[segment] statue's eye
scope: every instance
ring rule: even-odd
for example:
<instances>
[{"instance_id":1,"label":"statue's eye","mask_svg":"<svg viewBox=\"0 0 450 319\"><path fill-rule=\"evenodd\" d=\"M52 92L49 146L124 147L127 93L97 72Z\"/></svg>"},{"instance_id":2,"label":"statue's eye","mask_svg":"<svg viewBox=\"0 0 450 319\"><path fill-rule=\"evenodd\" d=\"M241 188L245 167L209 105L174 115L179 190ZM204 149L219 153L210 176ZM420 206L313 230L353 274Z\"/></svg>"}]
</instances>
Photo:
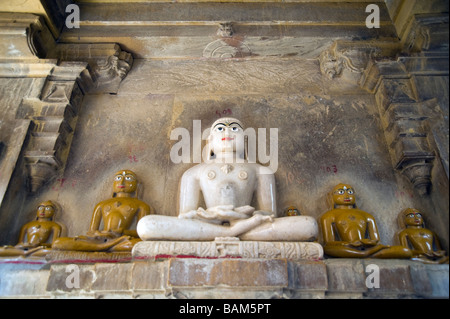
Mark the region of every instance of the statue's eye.
<instances>
[{"instance_id":1,"label":"statue's eye","mask_svg":"<svg viewBox=\"0 0 450 319\"><path fill-rule=\"evenodd\" d=\"M414 214L408 214L408 218L414 218Z\"/></svg>"},{"instance_id":2,"label":"statue's eye","mask_svg":"<svg viewBox=\"0 0 450 319\"><path fill-rule=\"evenodd\" d=\"M46 207L45 209L49 211L50 209L51 211L51 207Z\"/></svg>"},{"instance_id":3,"label":"statue's eye","mask_svg":"<svg viewBox=\"0 0 450 319\"><path fill-rule=\"evenodd\" d=\"M239 128L237 127L233 127L231 128L233 132L235 132L239 131Z\"/></svg>"},{"instance_id":4,"label":"statue's eye","mask_svg":"<svg viewBox=\"0 0 450 319\"><path fill-rule=\"evenodd\" d=\"M351 189L349 189L348 188L347 193L351 195L352 194L355 192Z\"/></svg>"},{"instance_id":5,"label":"statue's eye","mask_svg":"<svg viewBox=\"0 0 450 319\"><path fill-rule=\"evenodd\" d=\"M419 213L417 213L416 216L420 218L423 216Z\"/></svg>"},{"instance_id":6,"label":"statue's eye","mask_svg":"<svg viewBox=\"0 0 450 319\"><path fill-rule=\"evenodd\" d=\"M133 181L134 179L134 177L132 176L127 176L126 175L125 180L129 181Z\"/></svg>"},{"instance_id":7,"label":"statue's eye","mask_svg":"<svg viewBox=\"0 0 450 319\"><path fill-rule=\"evenodd\" d=\"M123 177L121 176L123 175L118 175L113 179L116 181L121 181Z\"/></svg>"},{"instance_id":8,"label":"statue's eye","mask_svg":"<svg viewBox=\"0 0 450 319\"><path fill-rule=\"evenodd\" d=\"M346 192L344 190L340 189L336 192L340 195L342 195Z\"/></svg>"},{"instance_id":9,"label":"statue's eye","mask_svg":"<svg viewBox=\"0 0 450 319\"><path fill-rule=\"evenodd\" d=\"M223 126L219 126L218 128L217 126L217 131L221 132L224 131L225 128Z\"/></svg>"},{"instance_id":10,"label":"statue's eye","mask_svg":"<svg viewBox=\"0 0 450 319\"><path fill-rule=\"evenodd\" d=\"M38 210L44 210L44 206L40 206L39 205Z\"/></svg>"}]
</instances>

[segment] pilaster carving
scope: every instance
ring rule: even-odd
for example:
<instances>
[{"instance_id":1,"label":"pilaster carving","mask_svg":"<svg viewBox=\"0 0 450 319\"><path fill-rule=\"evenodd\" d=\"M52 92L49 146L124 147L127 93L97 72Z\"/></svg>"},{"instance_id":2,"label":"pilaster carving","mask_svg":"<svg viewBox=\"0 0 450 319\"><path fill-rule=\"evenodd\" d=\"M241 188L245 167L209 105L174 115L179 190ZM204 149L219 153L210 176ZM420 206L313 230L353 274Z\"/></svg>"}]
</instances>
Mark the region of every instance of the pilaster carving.
<instances>
[{"instance_id":1,"label":"pilaster carving","mask_svg":"<svg viewBox=\"0 0 450 319\"><path fill-rule=\"evenodd\" d=\"M27 96L23 99L16 115L17 118L28 119L32 122L29 134L29 139L24 152L24 158L28 171L29 189L32 193L36 192L46 183L54 178L65 167L83 96L91 81L90 77L85 72L88 63L76 62L62 63L53 67L47 78L36 78Z\"/></svg>"},{"instance_id":2,"label":"pilaster carving","mask_svg":"<svg viewBox=\"0 0 450 319\"><path fill-rule=\"evenodd\" d=\"M362 86L374 93L379 110L382 124L392 160L393 167L404 175L409 180L420 195L428 194L432 185L431 174L436 154L431 142L433 138L430 127L430 120L435 117L434 110L438 108L436 99L421 100L414 78L415 74L424 74L426 68L431 75L448 73L448 69L442 68L445 64L441 64L441 70L432 69L433 59L421 57L409 58L404 57L393 61L371 62L364 75L361 82Z\"/></svg>"},{"instance_id":3,"label":"pilaster carving","mask_svg":"<svg viewBox=\"0 0 450 319\"><path fill-rule=\"evenodd\" d=\"M448 132L448 123L441 114L437 98L421 98L421 87L417 86L417 77L448 77L449 66L448 57L448 15L434 14L421 15L414 16L402 41L403 56L399 58L381 61L370 60L368 66L361 77L360 85L370 92L374 93L380 113L387 143L390 151L393 166L409 180L420 195L428 194L432 185L431 174L439 147L435 149L436 142L431 123L437 122L446 125ZM441 150L439 155L444 156L444 168L448 173L448 159L445 164L445 157L449 158ZM440 141L440 149L448 150L448 140L444 146ZM427 90L433 86L433 81L429 81Z\"/></svg>"}]
</instances>

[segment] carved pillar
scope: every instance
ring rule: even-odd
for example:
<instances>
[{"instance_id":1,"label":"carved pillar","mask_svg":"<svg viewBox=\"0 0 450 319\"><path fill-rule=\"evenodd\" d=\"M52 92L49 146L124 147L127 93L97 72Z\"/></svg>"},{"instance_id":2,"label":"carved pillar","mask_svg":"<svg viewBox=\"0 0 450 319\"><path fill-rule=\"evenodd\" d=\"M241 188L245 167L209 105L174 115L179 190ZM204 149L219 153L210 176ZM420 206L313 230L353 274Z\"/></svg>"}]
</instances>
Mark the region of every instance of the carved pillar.
<instances>
[{"instance_id":1,"label":"carved pillar","mask_svg":"<svg viewBox=\"0 0 450 319\"><path fill-rule=\"evenodd\" d=\"M375 95L382 121L382 123L394 168L399 171L408 178L420 195L428 194L431 186L431 172L435 155L434 151L430 145L428 138L428 131L429 125L428 120L430 117L427 108L430 101L426 102L420 101L415 93L415 88L410 78L396 77L392 78L383 78L380 83Z\"/></svg>"},{"instance_id":2,"label":"carved pillar","mask_svg":"<svg viewBox=\"0 0 450 319\"><path fill-rule=\"evenodd\" d=\"M24 97L16 115L17 118L30 119L32 124L27 145L24 152L24 156L29 178L29 190L34 193L43 185L54 177L64 168L69 151L82 99L89 86L90 78L86 71L87 63L77 62L64 62L59 65L55 64L47 78L38 78L34 80L33 86L26 97Z\"/></svg>"},{"instance_id":3,"label":"carved pillar","mask_svg":"<svg viewBox=\"0 0 450 319\"><path fill-rule=\"evenodd\" d=\"M449 115L444 113L438 103L437 95L424 94L424 90L437 93L436 88L432 88L435 77L448 77L448 16L439 19L420 16L416 16L403 49L403 55L409 55L393 60L376 62L372 60L369 64L360 81L362 87L375 94L376 100L382 120L382 124L394 168L400 172L412 183L419 194L423 196L429 193L432 183L431 174L437 155L445 160L447 156L447 167L448 172L448 156L436 149L436 142L432 132L432 127L436 121L445 121L448 130L448 122L444 117ZM423 82L424 77L428 79L428 84L419 86L418 82ZM446 145L442 149L448 149L448 140ZM448 96L448 91L441 93ZM443 42L445 35L447 40Z\"/></svg>"}]
</instances>

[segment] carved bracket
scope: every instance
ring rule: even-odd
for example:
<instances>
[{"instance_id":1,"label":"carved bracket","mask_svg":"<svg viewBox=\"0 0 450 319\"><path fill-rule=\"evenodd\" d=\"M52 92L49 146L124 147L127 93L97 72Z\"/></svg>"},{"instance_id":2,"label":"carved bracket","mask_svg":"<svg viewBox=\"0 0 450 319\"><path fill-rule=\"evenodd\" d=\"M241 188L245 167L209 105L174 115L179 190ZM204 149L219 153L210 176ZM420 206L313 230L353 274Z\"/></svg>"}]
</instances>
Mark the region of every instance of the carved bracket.
<instances>
[{"instance_id":1,"label":"carved bracket","mask_svg":"<svg viewBox=\"0 0 450 319\"><path fill-rule=\"evenodd\" d=\"M373 59L379 59L383 57L395 55L400 49L399 43L387 42L377 42L376 45L372 42L356 41L339 41L334 42L332 46L320 54L319 59L320 70L322 74L330 79L340 78L347 72L347 77L353 77L357 83L369 63Z\"/></svg>"},{"instance_id":2,"label":"carved bracket","mask_svg":"<svg viewBox=\"0 0 450 319\"><path fill-rule=\"evenodd\" d=\"M89 65L89 70L93 81L93 85L89 90L90 93L117 93L121 82L126 76L133 64L133 58L131 54L122 50L118 44L113 43L87 44L82 43L80 44L58 44L56 50L56 58L66 61L72 61L87 62Z\"/></svg>"}]
</instances>

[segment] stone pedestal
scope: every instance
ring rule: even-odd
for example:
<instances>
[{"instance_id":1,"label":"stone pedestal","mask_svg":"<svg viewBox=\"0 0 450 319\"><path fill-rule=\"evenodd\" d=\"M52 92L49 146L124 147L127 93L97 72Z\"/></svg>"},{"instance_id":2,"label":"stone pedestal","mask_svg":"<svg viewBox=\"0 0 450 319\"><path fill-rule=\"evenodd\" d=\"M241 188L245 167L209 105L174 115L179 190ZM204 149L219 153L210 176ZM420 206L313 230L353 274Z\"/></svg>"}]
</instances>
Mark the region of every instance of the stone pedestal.
<instances>
[{"instance_id":1,"label":"stone pedestal","mask_svg":"<svg viewBox=\"0 0 450 319\"><path fill-rule=\"evenodd\" d=\"M143 241L136 244L133 249L132 254L134 259L156 259L177 257L182 258L236 258L259 259L264 259L285 258L291 260L319 260L323 258L323 249L320 244L313 242L273 242L251 241L241 241L237 238L216 238L215 241L202 242L198 241Z\"/></svg>"},{"instance_id":2,"label":"stone pedestal","mask_svg":"<svg viewBox=\"0 0 450 319\"><path fill-rule=\"evenodd\" d=\"M426 298L441 298L448 299L448 265L430 265L408 260L348 259L333 259L292 261L283 258L267 259L223 258L219 259L197 258L171 258L155 261L135 260L131 262L100 262L65 264L61 263L36 263L25 261L0 259L0 298L138 298L161 299L235 299L239 298L256 299L293 299L300 298L309 299L356 298L360 299L403 298L419 299ZM373 287L367 284L374 275L374 268L379 276L378 285ZM165 310L178 312L179 304L172 304Z\"/></svg>"}]
</instances>

